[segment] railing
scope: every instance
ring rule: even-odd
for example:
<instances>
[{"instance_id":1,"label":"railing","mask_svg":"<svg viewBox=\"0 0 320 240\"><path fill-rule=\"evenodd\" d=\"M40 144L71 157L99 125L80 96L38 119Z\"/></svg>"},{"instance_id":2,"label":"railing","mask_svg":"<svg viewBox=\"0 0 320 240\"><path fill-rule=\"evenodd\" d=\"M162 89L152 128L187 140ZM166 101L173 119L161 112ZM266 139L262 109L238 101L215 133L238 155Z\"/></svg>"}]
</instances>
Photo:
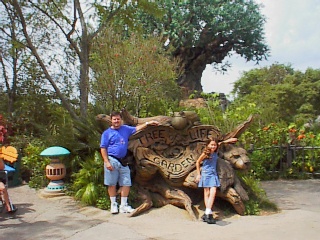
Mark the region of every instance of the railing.
<instances>
[{"instance_id":1,"label":"railing","mask_svg":"<svg viewBox=\"0 0 320 240\"><path fill-rule=\"evenodd\" d=\"M248 152L253 166L258 167L263 170L268 174L269 173L276 176L290 177L300 177L304 175L307 176L318 178L320 177L320 146L306 146L288 145L286 146L272 146L268 147L256 148L252 147Z\"/></svg>"}]
</instances>

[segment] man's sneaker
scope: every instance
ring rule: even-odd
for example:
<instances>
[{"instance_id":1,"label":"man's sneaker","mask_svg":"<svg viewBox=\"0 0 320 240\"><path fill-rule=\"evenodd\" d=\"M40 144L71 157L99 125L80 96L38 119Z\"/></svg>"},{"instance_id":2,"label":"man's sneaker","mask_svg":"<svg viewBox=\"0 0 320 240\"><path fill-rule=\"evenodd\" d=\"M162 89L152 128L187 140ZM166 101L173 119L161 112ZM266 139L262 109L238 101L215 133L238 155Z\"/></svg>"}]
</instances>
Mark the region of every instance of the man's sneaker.
<instances>
[{"instance_id":1,"label":"man's sneaker","mask_svg":"<svg viewBox=\"0 0 320 240\"><path fill-rule=\"evenodd\" d=\"M131 213L136 209L134 209L130 206L127 204L125 205L120 205L120 213Z\"/></svg>"},{"instance_id":2,"label":"man's sneaker","mask_svg":"<svg viewBox=\"0 0 320 240\"><path fill-rule=\"evenodd\" d=\"M111 204L111 213L113 214L117 214L118 212L118 206L117 202L115 202Z\"/></svg>"}]
</instances>

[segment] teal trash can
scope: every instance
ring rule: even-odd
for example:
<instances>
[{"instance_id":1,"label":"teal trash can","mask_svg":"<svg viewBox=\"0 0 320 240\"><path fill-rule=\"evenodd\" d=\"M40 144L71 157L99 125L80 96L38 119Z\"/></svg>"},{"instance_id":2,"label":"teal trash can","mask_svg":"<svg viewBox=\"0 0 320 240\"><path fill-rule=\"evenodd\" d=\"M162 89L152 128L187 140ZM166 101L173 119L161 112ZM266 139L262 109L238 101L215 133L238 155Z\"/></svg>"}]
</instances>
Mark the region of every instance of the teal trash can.
<instances>
[{"instance_id":1,"label":"teal trash can","mask_svg":"<svg viewBox=\"0 0 320 240\"><path fill-rule=\"evenodd\" d=\"M22 181L21 182L20 171L21 162L20 153L17 160L17 161L10 165L6 165L11 168L9 169L11 170L7 171L8 179L8 185L9 187L13 187L16 186L21 185ZM15 170L12 170L13 169Z\"/></svg>"}]
</instances>

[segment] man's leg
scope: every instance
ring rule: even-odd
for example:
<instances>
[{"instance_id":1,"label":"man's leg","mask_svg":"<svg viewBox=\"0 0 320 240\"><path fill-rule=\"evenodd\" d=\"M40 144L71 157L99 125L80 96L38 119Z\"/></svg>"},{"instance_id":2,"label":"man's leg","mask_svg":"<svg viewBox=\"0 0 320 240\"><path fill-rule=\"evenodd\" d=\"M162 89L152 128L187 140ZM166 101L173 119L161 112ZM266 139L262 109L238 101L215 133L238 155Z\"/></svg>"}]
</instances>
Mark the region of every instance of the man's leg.
<instances>
[{"instance_id":1,"label":"man's leg","mask_svg":"<svg viewBox=\"0 0 320 240\"><path fill-rule=\"evenodd\" d=\"M122 186L120 192L121 196L121 200L120 207L122 206L126 206L129 204L127 203L130 190L130 186Z\"/></svg>"},{"instance_id":2,"label":"man's leg","mask_svg":"<svg viewBox=\"0 0 320 240\"><path fill-rule=\"evenodd\" d=\"M114 214L118 213L118 205L116 201L116 186L108 186L108 194L110 198L111 205L110 210L112 214Z\"/></svg>"},{"instance_id":3,"label":"man's leg","mask_svg":"<svg viewBox=\"0 0 320 240\"><path fill-rule=\"evenodd\" d=\"M129 195L130 190L130 186L122 186L121 189L121 197L128 197Z\"/></svg>"},{"instance_id":4,"label":"man's leg","mask_svg":"<svg viewBox=\"0 0 320 240\"><path fill-rule=\"evenodd\" d=\"M104 185L108 186L107 188L107 192L110 198L111 206L111 210L110 208L112 214L118 213L118 205L116 201L117 189L117 182L119 177L119 173L117 165L115 163L116 159L115 161L113 158L109 158L110 162L114 169L112 171L108 170L104 165Z\"/></svg>"},{"instance_id":5,"label":"man's leg","mask_svg":"<svg viewBox=\"0 0 320 240\"><path fill-rule=\"evenodd\" d=\"M120 169L120 173L119 184L121 187L121 191L120 189L121 195L121 200L120 209L120 213L130 213L134 211L134 209L130 206L128 204L128 197L130 192L131 182L130 170L128 166L124 167L122 166Z\"/></svg>"},{"instance_id":6,"label":"man's leg","mask_svg":"<svg viewBox=\"0 0 320 240\"><path fill-rule=\"evenodd\" d=\"M116 197L116 186L108 186L108 189L107 189L109 197Z\"/></svg>"}]
</instances>

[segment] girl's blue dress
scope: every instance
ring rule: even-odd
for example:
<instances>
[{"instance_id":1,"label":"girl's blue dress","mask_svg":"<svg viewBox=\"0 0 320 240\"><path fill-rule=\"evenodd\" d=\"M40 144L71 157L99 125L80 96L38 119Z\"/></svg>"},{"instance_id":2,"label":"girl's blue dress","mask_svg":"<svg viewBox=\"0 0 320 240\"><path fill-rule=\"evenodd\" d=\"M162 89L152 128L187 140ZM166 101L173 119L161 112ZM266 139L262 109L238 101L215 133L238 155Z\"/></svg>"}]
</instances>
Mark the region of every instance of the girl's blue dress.
<instances>
[{"instance_id":1,"label":"girl's blue dress","mask_svg":"<svg viewBox=\"0 0 320 240\"><path fill-rule=\"evenodd\" d=\"M198 187L220 187L220 183L217 172L217 163L218 157L217 153L213 153L210 157L211 158L204 159L203 161L201 173L201 177L199 183L198 182Z\"/></svg>"}]
</instances>

